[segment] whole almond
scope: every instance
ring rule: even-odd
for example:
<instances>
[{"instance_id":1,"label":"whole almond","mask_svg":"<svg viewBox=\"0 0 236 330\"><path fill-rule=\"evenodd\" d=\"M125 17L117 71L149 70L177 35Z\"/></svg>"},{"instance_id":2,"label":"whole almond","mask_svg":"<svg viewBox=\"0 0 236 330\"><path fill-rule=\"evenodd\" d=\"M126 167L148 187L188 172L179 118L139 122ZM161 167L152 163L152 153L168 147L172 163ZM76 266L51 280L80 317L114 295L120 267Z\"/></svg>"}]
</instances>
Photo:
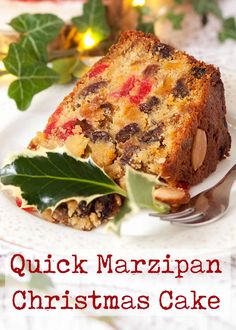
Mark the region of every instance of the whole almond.
<instances>
[{"instance_id":1,"label":"whole almond","mask_svg":"<svg viewBox=\"0 0 236 330\"><path fill-rule=\"evenodd\" d=\"M192 150L192 156L191 160L193 169L196 171L203 163L206 155L207 149L207 138L206 134L204 130L198 128L196 134L194 138Z\"/></svg>"},{"instance_id":2,"label":"whole almond","mask_svg":"<svg viewBox=\"0 0 236 330\"><path fill-rule=\"evenodd\" d=\"M190 198L189 192L181 188L177 188L166 186L162 186L157 188L154 191L154 198L157 200L171 204L172 206L176 206L188 203L188 202Z\"/></svg>"}]
</instances>

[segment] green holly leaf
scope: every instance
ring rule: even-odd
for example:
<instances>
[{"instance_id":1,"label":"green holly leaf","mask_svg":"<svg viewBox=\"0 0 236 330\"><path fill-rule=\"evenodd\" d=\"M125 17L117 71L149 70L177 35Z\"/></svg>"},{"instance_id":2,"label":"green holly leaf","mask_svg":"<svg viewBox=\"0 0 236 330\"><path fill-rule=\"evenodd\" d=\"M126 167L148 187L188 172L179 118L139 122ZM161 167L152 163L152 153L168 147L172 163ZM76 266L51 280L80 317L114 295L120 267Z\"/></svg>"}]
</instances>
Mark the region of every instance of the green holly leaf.
<instances>
[{"instance_id":1,"label":"green holly leaf","mask_svg":"<svg viewBox=\"0 0 236 330\"><path fill-rule=\"evenodd\" d=\"M156 185L163 185L163 183L158 180L155 176L147 174L142 172L136 171L130 167L127 167L126 178L126 182L128 197L130 201L131 208L135 210L142 209L146 209L153 210L159 213L168 213L170 210L170 206L164 203L155 201L153 197L153 190Z\"/></svg>"},{"instance_id":2,"label":"green holly leaf","mask_svg":"<svg viewBox=\"0 0 236 330\"><path fill-rule=\"evenodd\" d=\"M0 182L6 186L14 186L20 188L22 197L27 203L27 205L34 206L41 212L48 208L53 207L58 203L65 199L81 198L89 202L95 198L101 196L116 193L126 197L126 192L122 189L95 164L91 159L83 160L78 160L64 153L47 152L43 157L28 151L28 154L20 154L9 164L3 167L0 171Z\"/></svg>"},{"instance_id":3,"label":"green holly leaf","mask_svg":"<svg viewBox=\"0 0 236 330\"><path fill-rule=\"evenodd\" d=\"M139 23L137 27L137 30L142 31L146 33L153 33L154 35L154 23L152 22L148 22L144 23Z\"/></svg>"},{"instance_id":4,"label":"green holly leaf","mask_svg":"<svg viewBox=\"0 0 236 330\"><path fill-rule=\"evenodd\" d=\"M191 0L193 5L194 10L200 15L202 16L211 13L216 16L220 18L222 18L222 12L217 1L218 0Z\"/></svg>"},{"instance_id":5,"label":"green holly leaf","mask_svg":"<svg viewBox=\"0 0 236 330\"><path fill-rule=\"evenodd\" d=\"M107 22L105 7L102 2L102 0L88 0L83 6L83 15L82 15L78 17L73 17L72 20L73 24L78 28L79 32L85 32L89 29L91 29L97 41L99 42L105 39L109 36L111 32Z\"/></svg>"},{"instance_id":6,"label":"green holly leaf","mask_svg":"<svg viewBox=\"0 0 236 330\"><path fill-rule=\"evenodd\" d=\"M55 60L52 62L52 66L53 70L59 74L60 78L58 82L62 84L70 82L73 78L79 78L88 71L89 67L82 62L79 58L73 57L69 57Z\"/></svg>"},{"instance_id":7,"label":"green holly leaf","mask_svg":"<svg viewBox=\"0 0 236 330\"><path fill-rule=\"evenodd\" d=\"M182 28L182 23L185 16L185 14L183 13L179 13L177 14L173 12L175 11L169 11L166 16L168 20L172 23L173 28L177 30Z\"/></svg>"},{"instance_id":8,"label":"green holly leaf","mask_svg":"<svg viewBox=\"0 0 236 330\"><path fill-rule=\"evenodd\" d=\"M11 44L9 48L8 55L3 61L6 68L9 72L18 77L18 79L12 82L9 87L8 92L9 97L15 100L17 105L18 109L23 110L27 109L30 105L34 95L49 87L58 80L58 74L54 71L46 66L45 64L38 62L32 57L29 54L20 44Z\"/></svg>"},{"instance_id":9,"label":"green holly leaf","mask_svg":"<svg viewBox=\"0 0 236 330\"><path fill-rule=\"evenodd\" d=\"M30 55L36 58L41 61L46 62L47 60L47 50L46 45L50 42L57 36L61 29L64 24L62 20L55 15L51 14L21 14L10 21L9 25L18 32L20 33L21 37L20 41L21 45L29 51Z\"/></svg>"},{"instance_id":10,"label":"green holly leaf","mask_svg":"<svg viewBox=\"0 0 236 330\"><path fill-rule=\"evenodd\" d=\"M230 17L226 19L224 19L223 23L223 27L221 32L220 32L218 36L220 41L223 42L228 39L232 39L236 40L236 22L234 17Z\"/></svg>"}]
</instances>

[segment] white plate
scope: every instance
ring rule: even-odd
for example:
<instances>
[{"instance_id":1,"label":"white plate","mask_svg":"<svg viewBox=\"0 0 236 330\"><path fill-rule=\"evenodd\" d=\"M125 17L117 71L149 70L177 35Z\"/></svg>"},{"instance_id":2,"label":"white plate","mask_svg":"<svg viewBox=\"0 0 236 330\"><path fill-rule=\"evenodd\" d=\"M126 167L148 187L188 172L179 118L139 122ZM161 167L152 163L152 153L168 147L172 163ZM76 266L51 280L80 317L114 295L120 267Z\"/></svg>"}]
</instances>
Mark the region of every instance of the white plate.
<instances>
[{"instance_id":1,"label":"white plate","mask_svg":"<svg viewBox=\"0 0 236 330\"><path fill-rule=\"evenodd\" d=\"M231 204L227 215L218 222L201 227L192 228L175 226L161 222L157 219L149 217L147 212L141 213L127 220L122 227L123 237L119 238L112 234L105 233L102 228L89 232L83 232L74 230L61 225L52 224L31 215L19 209L7 195L0 193L0 239L6 242L36 251L53 252L65 254L69 254L95 247L105 251L109 249L116 250L122 248L135 251L140 251L152 249L166 249L170 250L183 249L191 254L196 252L200 253L204 251L224 253L236 248L236 186L234 186L231 197ZM5 119L0 121L0 139L1 143L0 154L0 162L10 153L14 153L24 148L37 131L43 128L49 115L66 94L71 90L72 86L55 86L37 96L28 112L21 113L16 110L13 102L6 97L6 88L2 87L0 93L0 116ZM221 162L215 172L201 184L192 189L192 193L195 194L215 184L236 161L236 131L231 130L233 143L231 153L231 157ZM228 72L223 69L223 78L225 82L228 107L228 113L236 116L236 110L233 106L236 102L236 73Z\"/></svg>"}]
</instances>

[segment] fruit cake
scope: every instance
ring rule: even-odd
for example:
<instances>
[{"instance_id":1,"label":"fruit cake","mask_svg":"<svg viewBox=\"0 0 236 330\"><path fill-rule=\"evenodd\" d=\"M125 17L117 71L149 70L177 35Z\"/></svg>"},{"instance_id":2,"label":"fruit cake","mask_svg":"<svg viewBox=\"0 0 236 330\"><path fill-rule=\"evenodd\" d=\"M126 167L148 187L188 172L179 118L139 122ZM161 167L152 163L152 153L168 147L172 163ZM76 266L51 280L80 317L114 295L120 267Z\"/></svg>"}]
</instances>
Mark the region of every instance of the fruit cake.
<instances>
[{"instance_id":1,"label":"fruit cake","mask_svg":"<svg viewBox=\"0 0 236 330\"><path fill-rule=\"evenodd\" d=\"M108 175L125 188L125 168L127 164L137 170L159 176L172 186L190 186L200 182L216 169L218 161L228 156L231 142L225 117L226 109L225 104L224 89L219 70L212 65L208 65L181 51L161 42L153 35L135 31L129 31L122 34L117 44L111 47L109 53L94 65L77 84L72 92L62 102L49 119L46 128L31 141L29 148L36 150L40 147L51 149L64 145L68 153L76 157L86 157L90 155L97 164L105 170ZM114 215L122 203L121 197L113 195L100 198L89 205L82 201L78 206L75 201L60 205L53 214L46 214L52 221L63 222L80 229L91 229Z\"/></svg>"}]
</instances>

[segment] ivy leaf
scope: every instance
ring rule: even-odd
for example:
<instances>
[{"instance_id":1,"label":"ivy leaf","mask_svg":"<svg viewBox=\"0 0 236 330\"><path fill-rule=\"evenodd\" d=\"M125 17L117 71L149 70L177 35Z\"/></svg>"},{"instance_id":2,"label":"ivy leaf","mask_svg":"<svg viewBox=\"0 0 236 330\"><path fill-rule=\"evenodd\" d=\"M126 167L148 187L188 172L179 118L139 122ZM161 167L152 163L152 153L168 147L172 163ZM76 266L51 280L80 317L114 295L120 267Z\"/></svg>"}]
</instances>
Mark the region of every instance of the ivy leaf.
<instances>
[{"instance_id":1,"label":"ivy leaf","mask_svg":"<svg viewBox=\"0 0 236 330\"><path fill-rule=\"evenodd\" d=\"M53 70L59 74L60 78L58 82L62 84L70 82L75 76L75 78L79 78L85 73L86 73L89 68L89 67L82 62L79 58L73 57L69 57L55 60L52 62L52 66Z\"/></svg>"},{"instance_id":2,"label":"ivy leaf","mask_svg":"<svg viewBox=\"0 0 236 330\"><path fill-rule=\"evenodd\" d=\"M107 22L105 7L102 2L102 0L88 0L83 6L83 15L82 15L78 17L73 17L72 20L73 24L78 28L79 32L85 33L88 29L91 29L96 36L97 42L101 41L105 39L109 36L111 32Z\"/></svg>"},{"instance_id":3,"label":"ivy leaf","mask_svg":"<svg viewBox=\"0 0 236 330\"><path fill-rule=\"evenodd\" d=\"M130 199L131 206L134 210L145 209L154 210L159 213L168 213L170 210L170 206L164 203L160 202L156 202L153 197L153 190L156 184L163 185L163 183L158 180L155 176L136 171L131 168L132 167L127 167L126 178L126 182L129 201Z\"/></svg>"},{"instance_id":4,"label":"ivy leaf","mask_svg":"<svg viewBox=\"0 0 236 330\"><path fill-rule=\"evenodd\" d=\"M153 33L154 35L154 23L152 22L147 22L145 23L139 23L137 27L137 30L144 31L142 32L149 33Z\"/></svg>"},{"instance_id":5,"label":"ivy leaf","mask_svg":"<svg viewBox=\"0 0 236 330\"><path fill-rule=\"evenodd\" d=\"M18 109L23 110L27 109L30 106L33 96L43 90L49 87L58 80L58 74L54 71L46 66L45 64L38 62L28 54L28 52L19 44L11 44L9 48L8 55L3 61L6 68L9 72L18 77L18 79L12 82L9 87L8 92L9 97L15 100L17 105Z\"/></svg>"},{"instance_id":6,"label":"ivy leaf","mask_svg":"<svg viewBox=\"0 0 236 330\"><path fill-rule=\"evenodd\" d=\"M223 21L223 28L221 32L220 32L218 36L220 41L223 42L227 39L232 39L236 40L236 22L234 17L229 17Z\"/></svg>"},{"instance_id":7,"label":"ivy leaf","mask_svg":"<svg viewBox=\"0 0 236 330\"><path fill-rule=\"evenodd\" d=\"M33 58L34 58L39 61L45 63L47 63L48 59L47 48L47 43L41 40L35 39L34 40L32 36L28 36L26 37L22 37L19 43L23 48L27 50L28 54Z\"/></svg>"},{"instance_id":8,"label":"ivy leaf","mask_svg":"<svg viewBox=\"0 0 236 330\"><path fill-rule=\"evenodd\" d=\"M182 23L185 16L185 14L183 13L175 14L173 11L169 11L166 16L168 20L172 23L173 28L177 30L182 28Z\"/></svg>"},{"instance_id":9,"label":"ivy leaf","mask_svg":"<svg viewBox=\"0 0 236 330\"><path fill-rule=\"evenodd\" d=\"M175 0L173 1L177 4L183 4L185 0Z\"/></svg>"},{"instance_id":10,"label":"ivy leaf","mask_svg":"<svg viewBox=\"0 0 236 330\"><path fill-rule=\"evenodd\" d=\"M17 158L0 170L0 175L1 183L6 186L11 186L20 187L22 194L22 198L26 201L28 205L36 206L39 211L41 212L48 208L56 206L56 204L65 199L72 198L81 197L89 202L95 198L101 196L116 193L126 197L126 193L94 163L90 159L84 160L78 160L64 153L47 152L44 156L35 155L32 151L31 156L22 154L18 155Z\"/></svg>"},{"instance_id":11,"label":"ivy leaf","mask_svg":"<svg viewBox=\"0 0 236 330\"><path fill-rule=\"evenodd\" d=\"M220 8L216 0L191 0L193 5L194 10L201 16L206 15L209 13L211 13L216 16L220 18L222 18L222 13Z\"/></svg>"},{"instance_id":12,"label":"ivy leaf","mask_svg":"<svg viewBox=\"0 0 236 330\"><path fill-rule=\"evenodd\" d=\"M14 29L21 34L21 38L20 42L22 46L28 50L32 56L41 61L46 62L47 60L47 52L46 45L50 42L57 36L61 29L64 24L62 20L55 15L51 14L21 14L10 21L9 25Z\"/></svg>"}]
</instances>

